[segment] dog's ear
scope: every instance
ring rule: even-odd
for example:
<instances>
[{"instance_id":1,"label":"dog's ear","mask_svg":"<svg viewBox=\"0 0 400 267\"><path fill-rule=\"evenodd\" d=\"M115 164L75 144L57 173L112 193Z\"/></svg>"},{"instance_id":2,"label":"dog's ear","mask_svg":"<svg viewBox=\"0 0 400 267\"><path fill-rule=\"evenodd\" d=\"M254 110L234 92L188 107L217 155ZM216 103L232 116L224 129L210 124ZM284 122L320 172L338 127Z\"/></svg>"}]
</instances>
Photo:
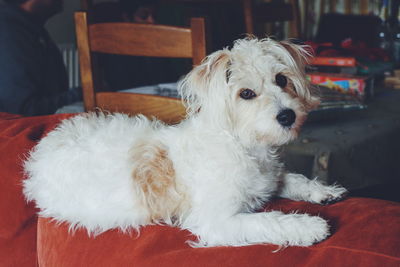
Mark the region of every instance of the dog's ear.
<instances>
[{"instance_id":1,"label":"dog's ear","mask_svg":"<svg viewBox=\"0 0 400 267\"><path fill-rule=\"evenodd\" d=\"M312 57L312 52L309 47L309 46L305 45L301 45L293 43L290 39L285 41L281 41L279 42L289 53L292 57L296 63L298 67L301 72L304 72L305 68L309 61Z\"/></svg>"},{"instance_id":2,"label":"dog's ear","mask_svg":"<svg viewBox=\"0 0 400 267\"><path fill-rule=\"evenodd\" d=\"M319 95L318 89L315 85L312 91L312 92L308 99L306 101L305 105L306 109L308 112L315 109L320 105L321 101Z\"/></svg>"},{"instance_id":3,"label":"dog's ear","mask_svg":"<svg viewBox=\"0 0 400 267\"><path fill-rule=\"evenodd\" d=\"M218 97L218 94L221 94L222 88L226 87L229 79L230 51L225 49L213 53L205 58L200 65L197 66L179 82L178 89L183 99L187 109L188 114L190 115L196 112L207 104L211 102L206 99L214 99Z\"/></svg>"}]
</instances>

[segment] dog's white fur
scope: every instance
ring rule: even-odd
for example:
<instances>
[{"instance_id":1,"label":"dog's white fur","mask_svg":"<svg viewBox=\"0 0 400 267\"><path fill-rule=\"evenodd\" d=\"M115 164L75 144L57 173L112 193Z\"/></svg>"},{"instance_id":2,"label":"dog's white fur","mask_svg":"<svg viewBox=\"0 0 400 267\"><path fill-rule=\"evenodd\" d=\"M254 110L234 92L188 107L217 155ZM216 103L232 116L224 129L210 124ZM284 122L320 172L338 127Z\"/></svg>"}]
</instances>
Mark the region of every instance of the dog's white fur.
<instances>
[{"instance_id":1,"label":"dog's white fur","mask_svg":"<svg viewBox=\"0 0 400 267\"><path fill-rule=\"evenodd\" d=\"M127 230L153 223L163 223L187 229L198 236L198 241L190 244L194 246L238 246L259 243L270 243L284 246L288 245L307 246L325 239L329 234L329 227L326 221L320 217L297 213L287 214L277 211L256 213L273 195L316 203L340 198L346 190L339 186L326 186L297 174L286 173L278 159L277 148L296 137L308 111L317 104L318 100L310 90L303 71L303 63L306 53L302 47L269 39L261 40L248 38L236 41L232 49L225 49L212 54L190 72L179 86L188 108L188 118L177 126L167 126L156 120L151 121L143 116L130 117L122 114L107 115L86 114L76 116L63 122L39 142L25 163L25 170L28 178L24 181L24 192L28 200L35 200L41 216L54 218L57 222L68 222L72 228L84 227L91 233L97 234L113 228ZM278 112L287 107L295 111L297 118L293 126L288 128L280 125L276 119ZM242 88L250 88L258 94L254 99L246 100L239 97ZM281 73L288 77L289 82L286 88L280 88L275 81L276 73Z\"/></svg>"}]
</instances>

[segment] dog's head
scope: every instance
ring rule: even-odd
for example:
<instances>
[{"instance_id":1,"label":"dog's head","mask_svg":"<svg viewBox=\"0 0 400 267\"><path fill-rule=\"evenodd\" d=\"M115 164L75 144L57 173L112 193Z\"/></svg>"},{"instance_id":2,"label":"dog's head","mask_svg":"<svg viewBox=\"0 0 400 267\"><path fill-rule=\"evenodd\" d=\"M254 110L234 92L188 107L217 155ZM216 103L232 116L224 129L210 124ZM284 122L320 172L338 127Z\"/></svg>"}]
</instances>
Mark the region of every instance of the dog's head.
<instances>
[{"instance_id":1,"label":"dog's head","mask_svg":"<svg viewBox=\"0 0 400 267\"><path fill-rule=\"evenodd\" d=\"M235 42L232 48L218 51L208 56L200 65L195 67L181 82L179 88L187 106L189 116L196 116L200 119L204 119L211 127L216 126L229 131L247 145L255 145L261 143L273 145L281 145L295 138L309 111L317 106L319 102L306 78L304 71L304 66L309 55L303 47L289 42L279 42L269 39L246 38Z\"/></svg>"}]
</instances>

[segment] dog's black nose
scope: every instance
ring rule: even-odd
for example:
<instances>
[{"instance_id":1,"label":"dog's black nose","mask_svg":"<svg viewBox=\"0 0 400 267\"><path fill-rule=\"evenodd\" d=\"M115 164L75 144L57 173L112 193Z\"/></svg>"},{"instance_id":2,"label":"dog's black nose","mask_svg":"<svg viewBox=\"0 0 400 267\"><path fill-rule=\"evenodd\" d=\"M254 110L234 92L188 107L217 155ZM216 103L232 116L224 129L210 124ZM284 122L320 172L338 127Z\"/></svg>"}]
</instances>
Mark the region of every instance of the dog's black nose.
<instances>
[{"instance_id":1,"label":"dog's black nose","mask_svg":"<svg viewBox=\"0 0 400 267\"><path fill-rule=\"evenodd\" d=\"M288 127L292 125L295 121L296 120L296 116L295 112L291 109L285 109L281 111L280 111L277 116L276 118L280 125L281 124L283 126Z\"/></svg>"}]
</instances>

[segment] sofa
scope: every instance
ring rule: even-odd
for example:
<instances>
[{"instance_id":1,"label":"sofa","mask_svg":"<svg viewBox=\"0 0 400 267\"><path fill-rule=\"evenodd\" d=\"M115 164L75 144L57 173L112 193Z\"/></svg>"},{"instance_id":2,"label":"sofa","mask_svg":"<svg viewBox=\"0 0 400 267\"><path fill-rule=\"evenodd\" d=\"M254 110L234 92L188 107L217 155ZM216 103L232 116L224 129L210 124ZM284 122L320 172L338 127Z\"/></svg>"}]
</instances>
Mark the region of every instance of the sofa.
<instances>
[{"instance_id":1,"label":"sofa","mask_svg":"<svg viewBox=\"0 0 400 267\"><path fill-rule=\"evenodd\" d=\"M285 199L277 199L267 204L264 210L280 210L287 213L297 211L322 216L330 221L332 235L322 242L309 247L293 247L279 248L273 245L266 244L238 247L191 248L186 241L197 238L188 232L172 227L157 225L143 227L140 232L122 233L117 230L108 231L95 237L89 237L86 231L81 228L74 232L69 231L68 225L57 223L48 218L38 218L34 203L27 203L22 194L21 182L24 177L22 163L30 149L62 120L74 114L63 114L33 117L25 117L0 112L0 266L97 266L191 266L349 266L400 266L400 203L368 198L348 198L334 204L323 206L302 202L297 202Z\"/></svg>"}]
</instances>

